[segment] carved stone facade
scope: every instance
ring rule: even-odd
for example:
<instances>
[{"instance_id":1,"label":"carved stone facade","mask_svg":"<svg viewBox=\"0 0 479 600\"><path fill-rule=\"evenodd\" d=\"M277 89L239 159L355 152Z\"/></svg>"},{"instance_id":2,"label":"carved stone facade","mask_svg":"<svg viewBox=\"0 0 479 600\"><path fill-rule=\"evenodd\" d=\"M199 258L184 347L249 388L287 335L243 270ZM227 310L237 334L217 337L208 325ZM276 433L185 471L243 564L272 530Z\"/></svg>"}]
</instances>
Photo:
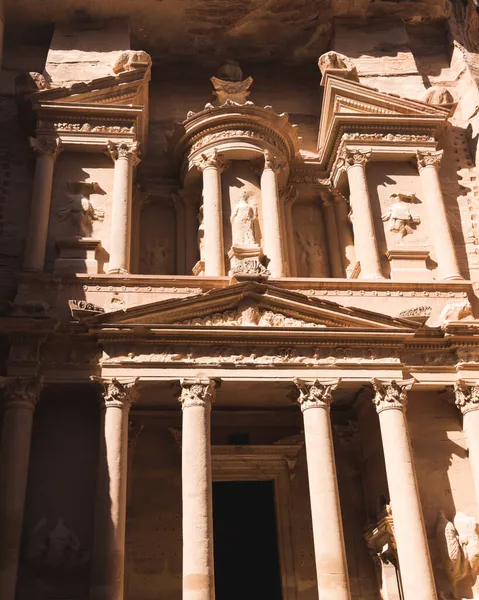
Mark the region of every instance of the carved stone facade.
<instances>
[{"instance_id":1,"label":"carved stone facade","mask_svg":"<svg viewBox=\"0 0 479 600\"><path fill-rule=\"evenodd\" d=\"M479 50L477 10L472 0L435 2L357 3L212 2L184 0L179 11L168 2L35 2L0 0L0 31L7 22L0 86L0 600L255 600L479 600L479 238L478 215Z\"/></svg>"}]
</instances>

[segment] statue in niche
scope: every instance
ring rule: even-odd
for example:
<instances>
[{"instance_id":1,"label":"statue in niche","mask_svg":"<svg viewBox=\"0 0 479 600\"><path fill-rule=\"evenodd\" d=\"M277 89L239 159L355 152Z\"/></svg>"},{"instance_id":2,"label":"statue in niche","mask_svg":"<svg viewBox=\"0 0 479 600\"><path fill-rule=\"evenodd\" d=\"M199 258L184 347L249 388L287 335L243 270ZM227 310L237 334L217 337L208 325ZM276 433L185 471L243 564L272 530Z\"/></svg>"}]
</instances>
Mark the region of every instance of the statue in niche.
<instances>
[{"instance_id":1,"label":"statue in niche","mask_svg":"<svg viewBox=\"0 0 479 600\"><path fill-rule=\"evenodd\" d=\"M255 232L255 227L257 220L257 210L256 206L252 206L248 201L249 196L249 192L243 192L238 202L237 203L231 218L233 241L233 246L240 246L245 245L252 246L257 245L257 242Z\"/></svg>"},{"instance_id":2,"label":"statue in niche","mask_svg":"<svg viewBox=\"0 0 479 600\"><path fill-rule=\"evenodd\" d=\"M392 193L389 198L392 202L387 213L381 216L383 222L389 221L389 231L399 234L399 244L403 245L405 236L412 233L420 222L420 218L411 214L410 209L410 203L420 203L415 194L407 193Z\"/></svg>"},{"instance_id":3,"label":"statue in niche","mask_svg":"<svg viewBox=\"0 0 479 600\"><path fill-rule=\"evenodd\" d=\"M83 237L91 237L92 233L92 225L93 221L103 221L105 216L104 211L95 209L90 200L90 195L100 193L103 191L97 182L81 182L75 181L66 183L68 191L67 196L68 202L58 211L59 221L64 221L68 219L75 230L75 235Z\"/></svg>"},{"instance_id":4,"label":"statue in niche","mask_svg":"<svg viewBox=\"0 0 479 600\"><path fill-rule=\"evenodd\" d=\"M315 276L324 276L324 253L320 242L310 235L311 236L302 236L297 230L295 233L300 253L299 258L300 264L304 265L304 269L307 277ZM318 269L321 273L318 275Z\"/></svg>"},{"instance_id":5,"label":"statue in niche","mask_svg":"<svg viewBox=\"0 0 479 600\"><path fill-rule=\"evenodd\" d=\"M171 253L168 244L157 238L153 242L149 244L146 249L141 260L141 271L145 273L153 273L168 274L170 269L170 259Z\"/></svg>"}]
</instances>

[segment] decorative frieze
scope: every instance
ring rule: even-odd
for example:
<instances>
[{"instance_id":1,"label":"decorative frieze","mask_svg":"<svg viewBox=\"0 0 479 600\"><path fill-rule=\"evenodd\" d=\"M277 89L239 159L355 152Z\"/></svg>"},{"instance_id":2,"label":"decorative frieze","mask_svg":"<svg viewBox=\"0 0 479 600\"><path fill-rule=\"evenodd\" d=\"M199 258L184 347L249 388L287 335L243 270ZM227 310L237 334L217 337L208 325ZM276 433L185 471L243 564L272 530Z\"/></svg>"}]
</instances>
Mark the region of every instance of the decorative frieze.
<instances>
[{"instance_id":1,"label":"decorative frieze","mask_svg":"<svg viewBox=\"0 0 479 600\"><path fill-rule=\"evenodd\" d=\"M197 406L206 408L210 408L215 398L216 381L212 379L186 379L181 381L181 392L179 400L181 403L183 409Z\"/></svg>"},{"instance_id":2,"label":"decorative frieze","mask_svg":"<svg viewBox=\"0 0 479 600\"><path fill-rule=\"evenodd\" d=\"M385 133L356 132L352 133L345 133L341 136L341 140L348 141L354 141L369 142L367 141L378 142L402 143L404 142L424 144L435 143L436 141L433 136L417 134L407 134Z\"/></svg>"},{"instance_id":3,"label":"decorative frieze","mask_svg":"<svg viewBox=\"0 0 479 600\"><path fill-rule=\"evenodd\" d=\"M48 131L52 131L60 133L68 132L89 133L102 133L123 134L134 135L137 129L132 125L117 125L113 124L109 125L96 125L87 121L81 122L68 122L46 121L41 119L37 121L37 130Z\"/></svg>"}]
</instances>

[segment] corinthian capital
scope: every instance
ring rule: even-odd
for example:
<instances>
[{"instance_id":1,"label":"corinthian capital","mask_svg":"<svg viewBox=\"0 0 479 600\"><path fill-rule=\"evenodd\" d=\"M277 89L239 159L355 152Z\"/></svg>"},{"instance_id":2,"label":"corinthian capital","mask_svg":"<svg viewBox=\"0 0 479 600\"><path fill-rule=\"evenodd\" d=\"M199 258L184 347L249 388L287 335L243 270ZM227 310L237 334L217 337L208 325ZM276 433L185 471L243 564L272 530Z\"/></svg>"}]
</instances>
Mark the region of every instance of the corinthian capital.
<instances>
[{"instance_id":1,"label":"corinthian capital","mask_svg":"<svg viewBox=\"0 0 479 600\"><path fill-rule=\"evenodd\" d=\"M114 162L120 158L126 158L131 160L134 167L140 162L139 153L139 142L123 142L115 143L111 141L108 141L107 146L106 153L111 157Z\"/></svg>"},{"instance_id":2,"label":"corinthian capital","mask_svg":"<svg viewBox=\"0 0 479 600\"><path fill-rule=\"evenodd\" d=\"M183 410L187 408L197 406L209 409L214 400L216 383L211 379L185 379L181 381L181 392L179 400L181 402Z\"/></svg>"},{"instance_id":3,"label":"corinthian capital","mask_svg":"<svg viewBox=\"0 0 479 600\"><path fill-rule=\"evenodd\" d=\"M30 137L30 145L33 150L37 153L50 156L56 159L63 149L61 141L59 137L52 135L50 136L46 135L42 135L35 138Z\"/></svg>"},{"instance_id":4,"label":"corinthian capital","mask_svg":"<svg viewBox=\"0 0 479 600\"><path fill-rule=\"evenodd\" d=\"M332 400L332 392L336 389L340 382L340 379L324 381L314 380L307 381L297 378L294 382L299 391L298 401L301 407L302 412L310 408L321 408L329 410Z\"/></svg>"},{"instance_id":5,"label":"corinthian capital","mask_svg":"<svg viewBox=\"0 0 479 600\"><path fill-rule=\"evenodd\" d=\"M443 155L443 150L433 151L424 151L416 150L416 158L419 171L420 170L425 167L430 166L437 168L441 167L440 166Z\"/></svg>"},{"instance_id":6,"label":"corinthian capital","mask_svg":"<svg viewBox=\"0 0 479 600\"><path fill-rule=\"evenodd\" d=\"M414 379L398 382L393 380L389 383L382 382L377 379L372 379L372 383L374 390L374 395L372 400L375 405L378 415L381 411L394 409L405 410L407 406L407 392L411 389L414 382Z\"/></svg>"},{"instance_id":7,"label":"corinthian capital","mask_svg":"<svg viewBox=\"0 0 479 600\"><path fill-rule=\"evenodd\" d=\"M223 154L219 153L215 148L211 154L202 154L200 160L196 163L198 169L202 172L207 168L215 168L221 172L225 170L230 163L225 159Z\"/></svg>"},{"instance_id":8,"label":"corinthian capital","mask_svg":"<svg viewBox=\"0 0 479 600\"><path fill-rule=\"evenodd\" d=\"M281 159L276 156L269 150L264 150L264 155L265 163L264 168L272 170L277 173L284 169L285 164Z\"/></svg>"},{"instance_id":9,"label":"corinthian capital","mask_svg":"<svg viewBox=\"0 0 479 600\"><path fill-rule=\"evenodd\" d=\"M468 385L460 379L454 386L454 400L456 405L461 411L462 415L475 410L479 410L479 383Z\"/></svg>"},{"instance_id":10,"label":"corinthian capital","mask_svg":"<svg viewBox=\"0 0 479 600\"><path fill-rule=\"evenodd\" d=\"M103 387L102 400L102 404L104 408L109 408L114 407L122 409L125 408L129 409L132 403L136 401L138 397L138 378L127 381L120 381L114 378L110 381L102 381L101 383Z\"/></svg>"},{"instance_id":11,"label":"corinthian capital","mask_svg":"<svg viewBox=\"0 0 479 600\"><path fill-rule=\"evenodd\" d=\"M33 410L38 402L43 384L42 378L10 377L5 377L0 379L0 387L4 389L5 405L7 409L17 409L19 408Z\"/></svg>"},{"instance_id":12,"label":"corinthian capital","mask_svg":"<svg viewBox=\"0 0 479 600\"><path fill-rule=\"evenodd\" d=\"M343 166L347 169L353 166L358 165L365 167L366 163L371 158L372 152L370 149L363 149L355 148L357 149L344 148L339 157L340 166Z\"/></svg>"}]
</instances>

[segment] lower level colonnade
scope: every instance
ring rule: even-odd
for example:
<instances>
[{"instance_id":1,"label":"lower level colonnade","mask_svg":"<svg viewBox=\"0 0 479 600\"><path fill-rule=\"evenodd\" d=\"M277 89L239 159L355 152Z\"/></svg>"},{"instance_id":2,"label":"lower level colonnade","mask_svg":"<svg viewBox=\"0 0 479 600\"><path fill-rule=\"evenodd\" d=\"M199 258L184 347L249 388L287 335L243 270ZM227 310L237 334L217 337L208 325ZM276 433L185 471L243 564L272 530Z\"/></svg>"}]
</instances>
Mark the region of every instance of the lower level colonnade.
<instances>
[{"instance_id":1,"label":"lower level colonnade","mask_svg":"<svg viewBox=\"0 0 479 600\"><path fill-rule=\"evenodd\" d=\"M437 597L428 546L406 416L407 397L413 381L382 381L375 379L363 391L375 405L378 416L394 523L394 530L404 598L408 600L433 600ZM114 379L101 383L102 411L90 596L93 600L123 600L124 594L125 535L127 502L128 425L130 408L138 396L138 380L120 381ZM330 410L338 380L295 380L290 383L296 387L303 417L318 594L320 600L349 600L351 596L333 444ZM183 600L213 600L215 596L214 580L211 434L211 411L218 383L215 379L182 379L179 397L182 409L183 592ZM42 387L41 381L36 379L10 378L5 381L6 408L3 424L1 451L0 564L0 586L3 600L14 600L19 559L33 417ZM477 388L460 382L455 387L455 399L464 416L464 427L469 440L471 462L475 484L479 481L477 432L474 428L479 412Z\"/></svg>"}]
</instances>

